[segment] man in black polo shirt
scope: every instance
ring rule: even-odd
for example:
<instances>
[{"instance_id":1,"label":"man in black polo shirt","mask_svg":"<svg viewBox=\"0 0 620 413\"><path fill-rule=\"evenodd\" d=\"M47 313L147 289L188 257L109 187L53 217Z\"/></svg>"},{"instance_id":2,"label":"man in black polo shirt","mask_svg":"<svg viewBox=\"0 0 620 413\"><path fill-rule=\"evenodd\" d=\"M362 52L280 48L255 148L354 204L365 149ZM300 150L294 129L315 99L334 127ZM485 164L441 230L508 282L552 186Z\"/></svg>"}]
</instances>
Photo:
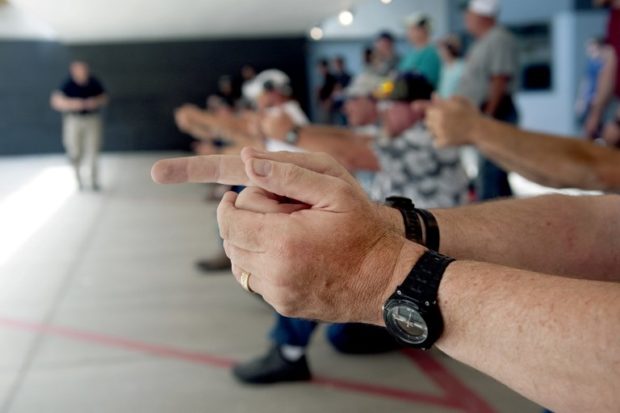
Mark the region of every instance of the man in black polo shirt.
<instances>
[{"instance_id":1,"label":"man in black polo shirt","mask_svg":"<svg viewBox=\"0 0 620 413\"><path fill-rule=\"evenodd\" d=\"M90 171L92 190L99 191L97 159L102 142L102 119L99 111L108 103L108 98L102 84L90 74L89 66L85 62L75 61L70 65L70 77L62 84L60 88L52 93L51 100L51 107L63 114L63 144L75 170L77 181L81 191L84 187L81 172L82 162L84 158Z\"/></svg>"}]
</instances>

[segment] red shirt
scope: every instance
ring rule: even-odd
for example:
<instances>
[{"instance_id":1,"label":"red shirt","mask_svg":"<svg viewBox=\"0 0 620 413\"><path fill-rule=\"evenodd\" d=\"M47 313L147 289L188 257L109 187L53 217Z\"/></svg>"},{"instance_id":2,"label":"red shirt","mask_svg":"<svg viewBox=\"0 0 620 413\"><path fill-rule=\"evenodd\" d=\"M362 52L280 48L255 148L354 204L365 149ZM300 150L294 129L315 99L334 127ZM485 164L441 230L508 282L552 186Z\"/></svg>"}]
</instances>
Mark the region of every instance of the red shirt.
<instances>
[{"instance_id":1,"label":"red shirt","mask_svg":"<svg viewBox=\"0 0 620 413\"><path fill-rule=\"evenodd\" d=\"M610 11L609 23L608 24L607 39L608 43L612 46L615 51L618 58L620 61L620 8L612 8ZM616 79L615 95L620 98L620 64L619 63Z\"/></svg>"}]
</instances>

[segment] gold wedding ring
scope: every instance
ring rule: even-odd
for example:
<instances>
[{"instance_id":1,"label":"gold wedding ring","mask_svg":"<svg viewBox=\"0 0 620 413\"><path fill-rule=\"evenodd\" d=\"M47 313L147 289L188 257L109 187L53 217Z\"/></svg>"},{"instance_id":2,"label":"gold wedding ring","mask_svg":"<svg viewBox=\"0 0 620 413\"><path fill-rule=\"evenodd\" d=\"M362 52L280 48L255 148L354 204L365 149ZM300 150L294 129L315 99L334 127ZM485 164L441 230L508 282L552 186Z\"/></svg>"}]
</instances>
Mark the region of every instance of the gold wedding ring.
<instances>
[{"instance_id":1,"label":"gold wedding ring","mask_svg":"<svg viewBox=\"0 0 620 413\"><path fill-rule=\"evenodd\" d=\"M249 281L251 274L251 273L244 271L242 271L240 279L241 287L242 285L243 289L250 293L253 293L249 285Z\"/></svg>"}]
</instances>

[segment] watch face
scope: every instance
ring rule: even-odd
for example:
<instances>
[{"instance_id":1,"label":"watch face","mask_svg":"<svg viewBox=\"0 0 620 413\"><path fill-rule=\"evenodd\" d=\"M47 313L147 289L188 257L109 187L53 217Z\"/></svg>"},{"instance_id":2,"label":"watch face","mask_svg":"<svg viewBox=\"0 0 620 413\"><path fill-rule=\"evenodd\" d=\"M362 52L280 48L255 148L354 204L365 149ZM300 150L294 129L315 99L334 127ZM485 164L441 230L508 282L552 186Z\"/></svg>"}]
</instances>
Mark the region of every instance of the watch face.
<instances>
[{"instance_id":1,"label":"watch face","mask_svg":"<svg viewBox=\"0 0 620 413\"><path fill-rule=\"evenodd\" d=\"M386 316L386 322L390 324L398 333L399 338L414 345L421 344L427 340L429 335L428 327L426 322L419 312L415 305L407 301L398 301L389 306Z\"/></svg>"}]
</instances>

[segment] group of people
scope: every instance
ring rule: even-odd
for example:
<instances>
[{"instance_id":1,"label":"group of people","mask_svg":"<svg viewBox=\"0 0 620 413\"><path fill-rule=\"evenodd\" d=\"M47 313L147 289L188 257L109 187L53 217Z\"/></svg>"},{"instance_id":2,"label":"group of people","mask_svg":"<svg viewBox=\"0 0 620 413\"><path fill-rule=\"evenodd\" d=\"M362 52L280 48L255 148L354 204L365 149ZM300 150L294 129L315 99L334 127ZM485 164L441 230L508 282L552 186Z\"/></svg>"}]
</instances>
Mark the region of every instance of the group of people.
<instances>
[{"instance_id":1,"label":"group of people","mask_svg":"<svg viewBox=\"0 0 620 413\"><path fill-rule=\"evenodd\" d=\"M423 14L411 15L406 22L413 49L406 57L397 56L392 35L381 33L366 57L366 70L331 89L329 99L340 98L346 126L310 122L294 96L290 76L274 68L258 73L249 66L242 70L244 81L237 93L229 76L219 80L219 93L208 99L205 109L188 103L174 111L178 128L196 139L196 156L159 161L152 170L154 180L161 183L214 183L226 187L217 211L222 254L200 264L205 271L230 269L243 288L273 306L275 317L268 352L232 368L236 378L245 383L274 383L311 380L312 374L306 352L318 322L326 322L329 342L341 353L372 354L408 347L425 350L433 347L493 377L531 399L556 411L617 411L620 407L620 259L617 251L620 228L618 196L572 197L554 195L522 200L507 199L469 206L469 178L462 167L459 146L472 145L482 154L475 201L511 196L505 171L513 171L543 185L615 192L620 191L620 151L591 142L525 131L517 127L518 113L513 99L518 77L517 45L512 35L498 24L500 0L471 0L465 13L466 28L476 39L462 62L459 42L451 37L432 45L432 20ZM93 136L88 151L97 154L98 112L107 102L105 90L81 62L71 67L71 80L52 96L52 106L65 114L65 144L78 173L83 149L71 146L76 136ZM605 123L604 112L612 112L617 75L596 84L606 98L589 99L586 118L597 117L597 129ZM611 7L610 37L601 55L616 60L620 26L620 1L594 1ZM620 137L619 114L605 128L606 140ZM619 73L614 65L598 73Z\"/></svg>"},{"instance_id":2,"label":"group of people","mask_svg":"<svg viewBox=\"0 0 620 413\"><path fill-rule=\"evenodd\" d=\"M586 142L523 131L514 126L518 118L513 98L518 70L515 40L497 24L498 0L472 0L466 13L467 27L477 40L459 70L461 76L442 74L439 54L429 42L430 19L419 14L408 18L409 34L418 48L402 60L393 52L393 39L383 32L379 37L367 69L342 90L347 128L309 123L294 100L287 75L273 69L259 74L253 88L254 111L221 116L192 109L200 128L235 142L222 155L161 161L152 169L156 182L215 182L248 188L224 195L217 213L227 263L244 289L260 295L276 309L276 320L270 334L271 346L265 354L234 367L234 377L245 383L271 383L310 380L312 375L306 353L318 321L330 322L326 336L337 351L354 354L375 354L407 346L426 349L434 345L450 355L498 379L545 406L572 411L613 411L618 405L620 346L618 262L614 240L620 233L616 212L620 202L615 196L586 199L554 196L454 208L467 202L468 179L462 167L457 146L475 145L483 156L482 180L493 185L494 191L478 193L480 200L510 195L504 170L514 171L544 185L613 191L620 189L620 152ZM454 89L441 94L450 100L432 94L447 77ZM445 41L440 45L456 58L460 53L453 42ZM529 380L534 375L555 390L551 392ZM573 321L580 323L581 332L569 334ZM586 334L595 340L576 340ZM585 390L576 394L572 389L579 386Z\"/></svg>"}]
</instances>

